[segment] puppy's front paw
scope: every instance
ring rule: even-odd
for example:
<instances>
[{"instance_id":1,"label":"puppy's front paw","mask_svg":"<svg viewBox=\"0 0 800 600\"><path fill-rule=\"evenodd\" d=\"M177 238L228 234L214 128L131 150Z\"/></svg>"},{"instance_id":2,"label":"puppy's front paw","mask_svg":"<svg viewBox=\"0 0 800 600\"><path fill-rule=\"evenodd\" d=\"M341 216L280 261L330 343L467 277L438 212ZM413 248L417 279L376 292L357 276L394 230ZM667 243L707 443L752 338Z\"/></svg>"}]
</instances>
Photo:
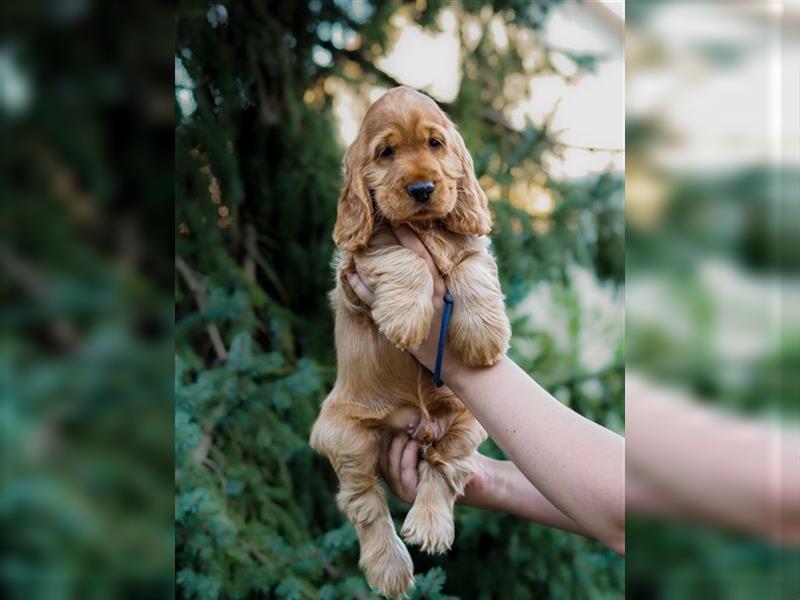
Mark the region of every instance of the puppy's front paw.
<instances>
[{"instance_id":1,"label":"puppy's front paw","mask_svg":"<svg viewBox=\"0 0 800 600\"><path fill-rule=\"evenodd\" d=\"M384 302L374 307L373 318L380 332L397 348L401 350L414 349L418 348L428 334L432 315L432 305L429 301L416 303L412 308L403 310L398 308L394 310Z\"/></svg>"},{"instance_id":2,"label":"puppy's front paw","mask_svg":"<svg viewBox=\"0 0 800 600\"><path fill-rule=\"evenodd\" d=\"M362 548L361 565L369 585L387 598L405 598L414 584L413 565L409 551L395 534L391 539L386 540L382 546L373 550Z\"/></svg>"},{"instance_id":3,"label":"puppy's front paw","mask_svg":"<svg viewBox=\"0 0 800 600\"><path fill-rule=\"evenodd\" d=\"M508 347L511 333L510 325L506 316L502 314L490 319L475 318L452 329L450 338L453 348L462 358L467 365L484 367L492 365L504 355Z\"/></svg>"},{"instance_id":4,"label":"puppy's front paw","mask_svg":"<svg viewBox=\"0 0 800 600\"><path fill-rule=\"evenodd\" d=\"M403 536L407 543L420 546L422 550L430 554L440 554L449 550L454 540L454 524L452 510L448 509L445 503L416 502L409 511L401 530Z\"/></svg>"}]
</instances>

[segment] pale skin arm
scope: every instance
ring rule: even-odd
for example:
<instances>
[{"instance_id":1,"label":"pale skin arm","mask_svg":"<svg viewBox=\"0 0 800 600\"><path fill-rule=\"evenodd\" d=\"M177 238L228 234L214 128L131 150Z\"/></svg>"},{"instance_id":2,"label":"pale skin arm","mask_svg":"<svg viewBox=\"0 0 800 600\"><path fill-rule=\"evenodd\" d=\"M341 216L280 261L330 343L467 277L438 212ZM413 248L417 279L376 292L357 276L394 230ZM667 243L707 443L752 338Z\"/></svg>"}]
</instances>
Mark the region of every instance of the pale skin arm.
<instances>
[{"instance_id":1,"label":"pale skin arm","mask_svg":"<svg viewBox=\"0 0 800 600\"><path fill-rule=\"evenodd\" d=\"M477 501L494 508L505 502L512 512L594 537L619 553L624 553L624 440L616 434L586 419L560 403L508 358L504 357L491 367L475 368L464 366L455 354L446 349L443 364L443 380L465 404L528 482L529 486L520 486L512 470L504 474L510 488L531 495L525 509L535 513L522 515L512 508L521 500L478 497ZM424 367L433 370L445 284L424 245L408 227L400 227L394 231L401 244L418 254L430 269L434 282L433 298L435 313L428 336L412 353ZM375 298L356 274L350 274L349 283L367 305ZM562 522L557 513L569 520Z\"/></svg>"},{"instance_id":2,"label":"pale skin arm","mask_svg":"<svg viewBox=\"0 0 800 600\"><path fill-rule=\"evenodd\" d=\"M797 427L777 425L728 413L696 401L686 393L656 385L631 373L626 377L628 437L631 451L628 455L628 504L631 509L660 516L677 518L721 526L777 542L797 545L800 541L800 432Z\"/></svg>"}]
</instances>

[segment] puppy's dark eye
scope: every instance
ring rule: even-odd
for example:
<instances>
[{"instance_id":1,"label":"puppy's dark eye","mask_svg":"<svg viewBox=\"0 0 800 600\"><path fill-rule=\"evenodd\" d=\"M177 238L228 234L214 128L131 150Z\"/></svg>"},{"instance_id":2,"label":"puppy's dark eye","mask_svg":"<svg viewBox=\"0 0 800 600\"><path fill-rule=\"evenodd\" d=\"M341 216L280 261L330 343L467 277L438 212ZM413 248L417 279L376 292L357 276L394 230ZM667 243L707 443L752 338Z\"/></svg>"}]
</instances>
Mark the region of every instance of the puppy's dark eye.
<instances>
[{"instance_id":1,"label":"puppy's dark eye","mask_svg":"<svg viewBox=\"0 0 800 600\"><path fill-rule=\"evenodd\" d=\"M428 143L429 143L429 147L433 149L439 148L441 146L441 142L435 138L431 138Z\"/></svg>"},{"instance_id":2,"label":"puppy's dark eye","mask_svg":"<svg viewBox=\"0 0 800 600\"><path fill-rule=\"evenodd\" d=\"M380 158L391 158L394 154L394 152L392 148L388 147L382 150L379 155Z\"/></svg>"}]
</instances>

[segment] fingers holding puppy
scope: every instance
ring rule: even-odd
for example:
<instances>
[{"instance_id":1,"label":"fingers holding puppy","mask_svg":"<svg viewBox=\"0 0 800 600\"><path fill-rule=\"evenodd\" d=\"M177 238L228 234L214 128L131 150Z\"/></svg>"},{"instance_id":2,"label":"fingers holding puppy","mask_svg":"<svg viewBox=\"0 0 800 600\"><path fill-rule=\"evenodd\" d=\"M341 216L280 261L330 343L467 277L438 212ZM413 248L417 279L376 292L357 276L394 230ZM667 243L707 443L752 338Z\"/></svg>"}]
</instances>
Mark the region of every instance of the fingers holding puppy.
<instances>
[{"instance_id":1,"label":"fingers holding puppy","mask_svg":"<svg viewBox=\"0 0 800 600\"><path fill-rule=\"evenodd\" d=\"M376 297L374 292L364 281L364 280L357 271L347 272L347 278L348 282L355 293L363 303L370 307L374 304Z\"/></svg>"},{"instance_id":2,"label":"fingers holding puppy","mask_svg":"<svg viewBox=\"0 0 800 600\"><path fill-rule=\"evenodd\" d=\"M387 435L381 450L380 467L383 476L392 492L402 501L409 504L413 503L416 496L416 490L419 483L419 472L418 468L420 447L417 441L411 438L405 432L398 432Z\"/></svg>"}]
</instances>

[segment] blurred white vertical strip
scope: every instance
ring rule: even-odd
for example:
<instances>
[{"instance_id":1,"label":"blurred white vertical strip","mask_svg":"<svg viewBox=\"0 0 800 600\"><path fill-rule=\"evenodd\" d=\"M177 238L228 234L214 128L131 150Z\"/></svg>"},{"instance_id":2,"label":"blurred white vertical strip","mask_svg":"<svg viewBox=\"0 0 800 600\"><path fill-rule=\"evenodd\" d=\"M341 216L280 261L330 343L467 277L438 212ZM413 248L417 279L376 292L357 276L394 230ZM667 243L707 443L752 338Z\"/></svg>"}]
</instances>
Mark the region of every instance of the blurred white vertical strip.
<instances>
[{"instance_id":1,"label":"blurred white vertical strip","mask_svg":"<svg viewBox=\"0 0 800 600\"><path fill-rule=\"evenodd\" d=\"M798 269L800 97L798 90L800 42L797 4L770 1L628 4L626 39L627 82L626 267L626 427L628 477L637 493L629 498L629 515L640 513L672 517L669 525L652 522L628 537L628 556L646 553L658 571L628 562L628 588L646 585L653 591L680 589L684 597L701 588L709 597L747 596L742 585L761 590L760 597L799 597L784 562L787 555L764 542L800 543L800 383L797 377L800 276ZM746 534L732 538L728 530Z\"/></svg>"}]
</instances>

